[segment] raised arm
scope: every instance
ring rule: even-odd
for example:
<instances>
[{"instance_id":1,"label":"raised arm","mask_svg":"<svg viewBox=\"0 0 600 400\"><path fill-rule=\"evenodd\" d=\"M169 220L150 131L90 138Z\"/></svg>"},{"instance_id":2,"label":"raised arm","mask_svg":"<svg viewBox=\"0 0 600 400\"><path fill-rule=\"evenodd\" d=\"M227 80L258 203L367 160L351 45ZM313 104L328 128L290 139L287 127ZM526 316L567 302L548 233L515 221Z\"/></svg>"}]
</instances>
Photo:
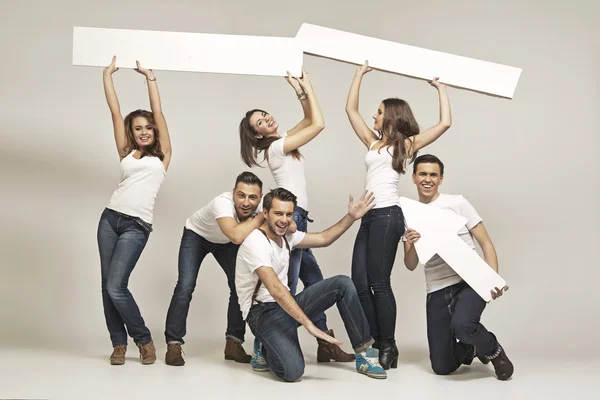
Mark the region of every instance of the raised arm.
<instances>
[{"instance_id":1,"label":"raised arm","mask_svg":"<svg viewBox=\"0 0 600 400\"><path fill-rule=\"evenodd\" d=\"M288 76L284 79L291 85L294 90L301 105L304 114L304 118L294 127L290 130L287 131L288 136L291 136L299 132L310 125L312 120L312 114L309 101L308 96L299 84L298 80L291 76L288 71Z\"/></svg>"},{"instance_id":2,"label":"raised arm","mask_svg":"<svg viewBox=\"0 0 600 400\"><path fill-rule=\"evenodd\" d=\"M283 149L284 153L288 153L299 148L314 139L324 128L324 119L319 104L317 100L308 74L303 69L303 76L300 78L294 78L307 95L307 99L309 106L309 113L311 120L309 125L301 129L285 139Z\"/></svg>"},{"instance_id":3,"label":"raised arm","mask_svg":"<svg viewBox=\"0 0 600 400\"><path fill-rule=\"evenodd\" d=\"M127 145L127 140L125 130L124 121L120 109L119 103L112 79L112 74L119 70L116 66L116 56L113 56L112 63L103 70L103 83L105 95L111 114L112 118L114 134L116 145L120 158L121 159L126 156L125 152Z\"/></svg>"},{"instance_id":4,"label":"raised arm","mask_svg":"<svg viewBox=\"0 0 600 400\"><path fill-rule=\"evenodd\" d=\"M171 158L172 151L170 137L166 121L162 111L162 107L155 75L152 70L145 69L141 67L139 61L136 61L137 67L135 70L145 76L147 80L151 109L154 116L155 123L159 132L159 137L158 137L164 156L163 163L167 171Z\"/></svg>"},{"instance_id":5,"label":"raised arm","mask_svg":"<svg viewBox=\"0 0 600 400\"><path fill-rule=\"evenodd\" d=\"M411 150L409 157L411 157L414 153L435 141L445 132L450 128L452 121L450 105L446 85L439 82L439 78L435 78L429 83L436 88L438 92L440 112L440 120L437 124L423 132L412 137L413 146L408 146Z\"/></svg>"},{"instance_id":6,"label":"raised arm","mask_svg":"<svg viewBox=\"0 0 600 400\"><path fill-rule=\"evenodd\" d=\"M318 233L307 233L302 240L296 247L299 248L310 248L327 247L338 239L343 233L347 231L352 224L357 220L361 218L371 209L375 206L373 193L365 191L357 203L354 203L352 195L349 198L348 213L339 221L334 225L322 232Z\"/></svg>"},{"instance_id":7,"label":"raised arm","mask_svg":"<svg viewBox=\"0 0 600 400\"><path fill-rule=\"evenodd\" d=\"M363 142L368 149L373 142L377 140L377 136L375 134L368 126L360 114L358 109L359 103L359 92L363 76L372 70L368 65L368 61L366 61L364 65L358 67L351 85L347 100L346 107L345 109L352 127L359 138Z\"/></svg>"},{"instance_id":8,"label":"raised arm","mask_svg":"<svg viewBox=\"0 0 600 400\"><path fill-rule=\"evenodd\" d=\"M248 218L246 221L239 223L232 217L223 217L216 220L219 227L223 233L232 243L240 245L253 230L258 228L264 223L264 213L259 213L253 218Z\"/></svg>"},{"instance_id":9,"label":"raised arm","mask_svg":"<svg viewBox=\"0 0 600 400\"><path fill-rule=\"evenodd\" d=\"M279 280L272 267L263 266L256 269L257 275L276 302L280 305L283 310L287 313L306 329L310 334L317 338L339 345L342 345L339 341L317 328L298 305L289 291Z\"/></svg>"}]
</instances>

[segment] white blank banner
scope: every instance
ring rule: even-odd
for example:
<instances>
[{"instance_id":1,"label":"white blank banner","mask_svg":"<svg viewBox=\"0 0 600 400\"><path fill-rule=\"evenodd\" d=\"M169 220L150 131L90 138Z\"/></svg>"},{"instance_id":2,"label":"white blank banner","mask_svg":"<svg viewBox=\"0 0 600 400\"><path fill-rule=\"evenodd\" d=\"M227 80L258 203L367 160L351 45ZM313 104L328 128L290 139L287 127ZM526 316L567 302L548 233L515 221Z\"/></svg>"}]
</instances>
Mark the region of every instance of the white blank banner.
<instances>
[{"instance_id":1,"label":"white blank banner","mask_svg":"<svg viewBox=\"0 0 600 400\"><path fill-rule=\"evenodd\" d=\"M421 48L304 23L295 37L304 52L316 55L357 64L363 64L366 59L371 67L408 76L430 80L435 77L440 77L441 82L454 86L507 98L512 98L518 82L521 72L520 68L503 65L455 55Z\"/></svg>"},{"instance_id":2,"label":"white blank banner","mask_svg":"<svg viewBox=\"0 0 600 400\"><path fill-rule=\"evenodd\" d=\"M135 68L135 61L139 60L143 67L161 70L278 76L285 76L287 71L296 76L301 76L302 51L293 38L171 32L79 27L74 27L73 36L73 65L88 66L107 66L111 61L113 55L117 55L117 67Z\"/></svg>"}]
</instances>

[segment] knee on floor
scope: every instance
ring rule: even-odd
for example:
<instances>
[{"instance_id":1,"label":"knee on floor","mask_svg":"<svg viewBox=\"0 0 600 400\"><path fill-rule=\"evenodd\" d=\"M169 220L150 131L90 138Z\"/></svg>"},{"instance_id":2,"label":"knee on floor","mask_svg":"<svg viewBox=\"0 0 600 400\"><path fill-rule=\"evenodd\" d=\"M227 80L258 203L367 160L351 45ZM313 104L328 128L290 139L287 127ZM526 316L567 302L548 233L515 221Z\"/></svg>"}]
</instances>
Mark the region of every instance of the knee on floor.
<instances>
[{"instance_id":1,"label":"knee on floor","mask_svg":"<svg viewBox=\"0 0 600 400\"><path fill-rule=\"evenodd\" d=\"M453 372L457 369L457 367L444 363L434 362L433 361L431 365L434 373L438 375L447 375Z\"/></svg>"}]
</instances>

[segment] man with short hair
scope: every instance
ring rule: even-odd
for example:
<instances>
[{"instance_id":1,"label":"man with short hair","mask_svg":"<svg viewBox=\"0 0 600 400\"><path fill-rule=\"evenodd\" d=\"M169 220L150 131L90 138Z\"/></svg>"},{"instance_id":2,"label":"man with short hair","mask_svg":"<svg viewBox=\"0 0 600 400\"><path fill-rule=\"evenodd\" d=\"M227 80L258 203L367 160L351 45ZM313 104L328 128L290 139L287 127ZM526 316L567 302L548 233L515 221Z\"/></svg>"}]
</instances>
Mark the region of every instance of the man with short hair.
<instances>
[{"instance_id":1,"label":"man with short hair","mask_svg":"<svg viewBox=\"0 0 600 400\"><path fill-rule=\"evenodd\" d=\"M239 307L235 284L235 263L239 245L253 230L262 225L264 218L262 213L253 217L262 198L262 181L252 172L243 172L236 179L233 191L223 193L216 197L204 207L196 212L186 221L179 251L178 272L178 279L167 314L165 335L167 344L167 351L165 357L166 364L176 366L184 365L181 347L184 343L183 337L186 333L186 321L193 292L195 288L200 266L205 256L211 253L226 274L230 292L227 316L226 342L224 354L225 359L248 364L251 359L242 346L246 327Z\"/></svg>"},{"instance_id":2,"label":"man with short hair","mask_svg":"<svg viewBox=\"0 0 600 400\"><path fill-rule=\"evenodd\" d=\"M498 342L494 334L488 331L480 322L480 317L487 303L438 255L434 255L424 266L427 291L426 307L427 319L427 332L432 369L437 374L444 375L452 373L464 364L469 366L476 355L485 365L491 360L499 380L507 380L512 376L514 369L503 348ZM442 194L438 190L443 181L444 165L435 155L421 155L413 162L413 182L416 184L420 202L435 207L449 210L466 218L468 223L457 233L474 251L475 247L472 237L476 239L483 252L484 261L498 273L498 262L496 252L480 216L469 202L463 196ZM419 233L409 228L406 232L404 240L405 255L404 260L406 267L412 271L420 263L413 244L421 237ZM499 298L508 287L494 288L491 293L493 299Z\"/></svg>"},{"instance_id":3,"label":"man with short hair","mask_svg":"<svg viewBox=\"0 0 600 400\"><path fill-rule=\"evenodd\" d=\"M336 240L358 219L374 206L372 194L365 192L356 204L351 195L347 213L338 223L318 234L306 233L300 231L290 234L288 229L293 220L296 196L284 188L276 188L266 195L263 200L264 221L261 227L250 233L239 249L236 268L236 287L242 313L256 337L251 364L255 371L267 371L271 369L278 378L290 382L298 380L304 374L304 360L298 339L298 328L301 324L312 336L337 345L341 343L315 326L311 320L336 303L356 355L356 367L359 372L373 378L384 379L387 375L379 364L377 350L370 347L373 342L368 324L352 280L346 276L337 276L323 280L306 288L298 295L292 296L289 290L289 259L291 250L295 248L315 248L328 246Z\"/></svg>"}]
</instances>

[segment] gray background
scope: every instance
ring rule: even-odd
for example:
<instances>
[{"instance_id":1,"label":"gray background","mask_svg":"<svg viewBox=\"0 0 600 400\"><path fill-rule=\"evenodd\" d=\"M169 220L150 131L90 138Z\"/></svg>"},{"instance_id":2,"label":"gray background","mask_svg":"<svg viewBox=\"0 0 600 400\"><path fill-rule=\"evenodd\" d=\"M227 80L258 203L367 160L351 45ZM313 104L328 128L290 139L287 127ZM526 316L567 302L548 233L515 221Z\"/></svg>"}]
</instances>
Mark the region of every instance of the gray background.
<instances>
[{"instance_id":1,"label":"gray background","mask_svg":"<svg viewBox=\"0 0 600 400\"><path fill-rule=\"evenodd\" d=\"M557 2L403 1L294 2L270 1L107 1L3 1L0 22L1 218L0 347L105 348L108 356L110 344L102 312L96 231L99 218L120 178L110 116L102 90L102 68L72 67L72 26L77 26L293 37L302 21L388 40L524 68L513 101L450 88L453 127L426 151L438 155L448 166L443 191L466 196L482 216L500 257L500 272L512 288L505 297L489 306L482 320L512 352L598 353L600 342L590 339L598 329L595 287L600 276L595 251L598 241L598 170L593 158L599 145L598 132L598 2L592 1ZM184 220L222 191L231 190L236 174L246 169L239 157L238 123L248 108L267 108L280 122L282 130L295 124L303 115L293 92L283 78L156 71L164 109L172 136L173 160L155 207L154 232L131 278L130 287L162 353L165 315L177 277L177 253ZM351 129L343 109L355 66L305 55L304 59L325 117L326 129L304 149L313 232L328 227L344 214L349 193L360 194L364 184L364 148ZM228 291L224 274L211 256L202 265L188 323L188 352L197 353L208 340L215 345L214 353L222 352ZM375 70L364 79L359 109L369 124L380 100L394 95L409 101L422 129L438 122L437 92L425 82ZM401 349L426 349L424 306L425 294L422 268L411 273L404 268L400 249L392 278L398 306L397 338ZM332 247L314 251L325 275L348 274L357 223ZM114 77L123 113L149 106L143 76L122 68ZM416 190L409 176L401 177L400 194L416 199ZM328 312L330 324L350 349L337 312ZM275 187L268 169L254 169L268 187Z\"/></svg>"}]
</instances>

